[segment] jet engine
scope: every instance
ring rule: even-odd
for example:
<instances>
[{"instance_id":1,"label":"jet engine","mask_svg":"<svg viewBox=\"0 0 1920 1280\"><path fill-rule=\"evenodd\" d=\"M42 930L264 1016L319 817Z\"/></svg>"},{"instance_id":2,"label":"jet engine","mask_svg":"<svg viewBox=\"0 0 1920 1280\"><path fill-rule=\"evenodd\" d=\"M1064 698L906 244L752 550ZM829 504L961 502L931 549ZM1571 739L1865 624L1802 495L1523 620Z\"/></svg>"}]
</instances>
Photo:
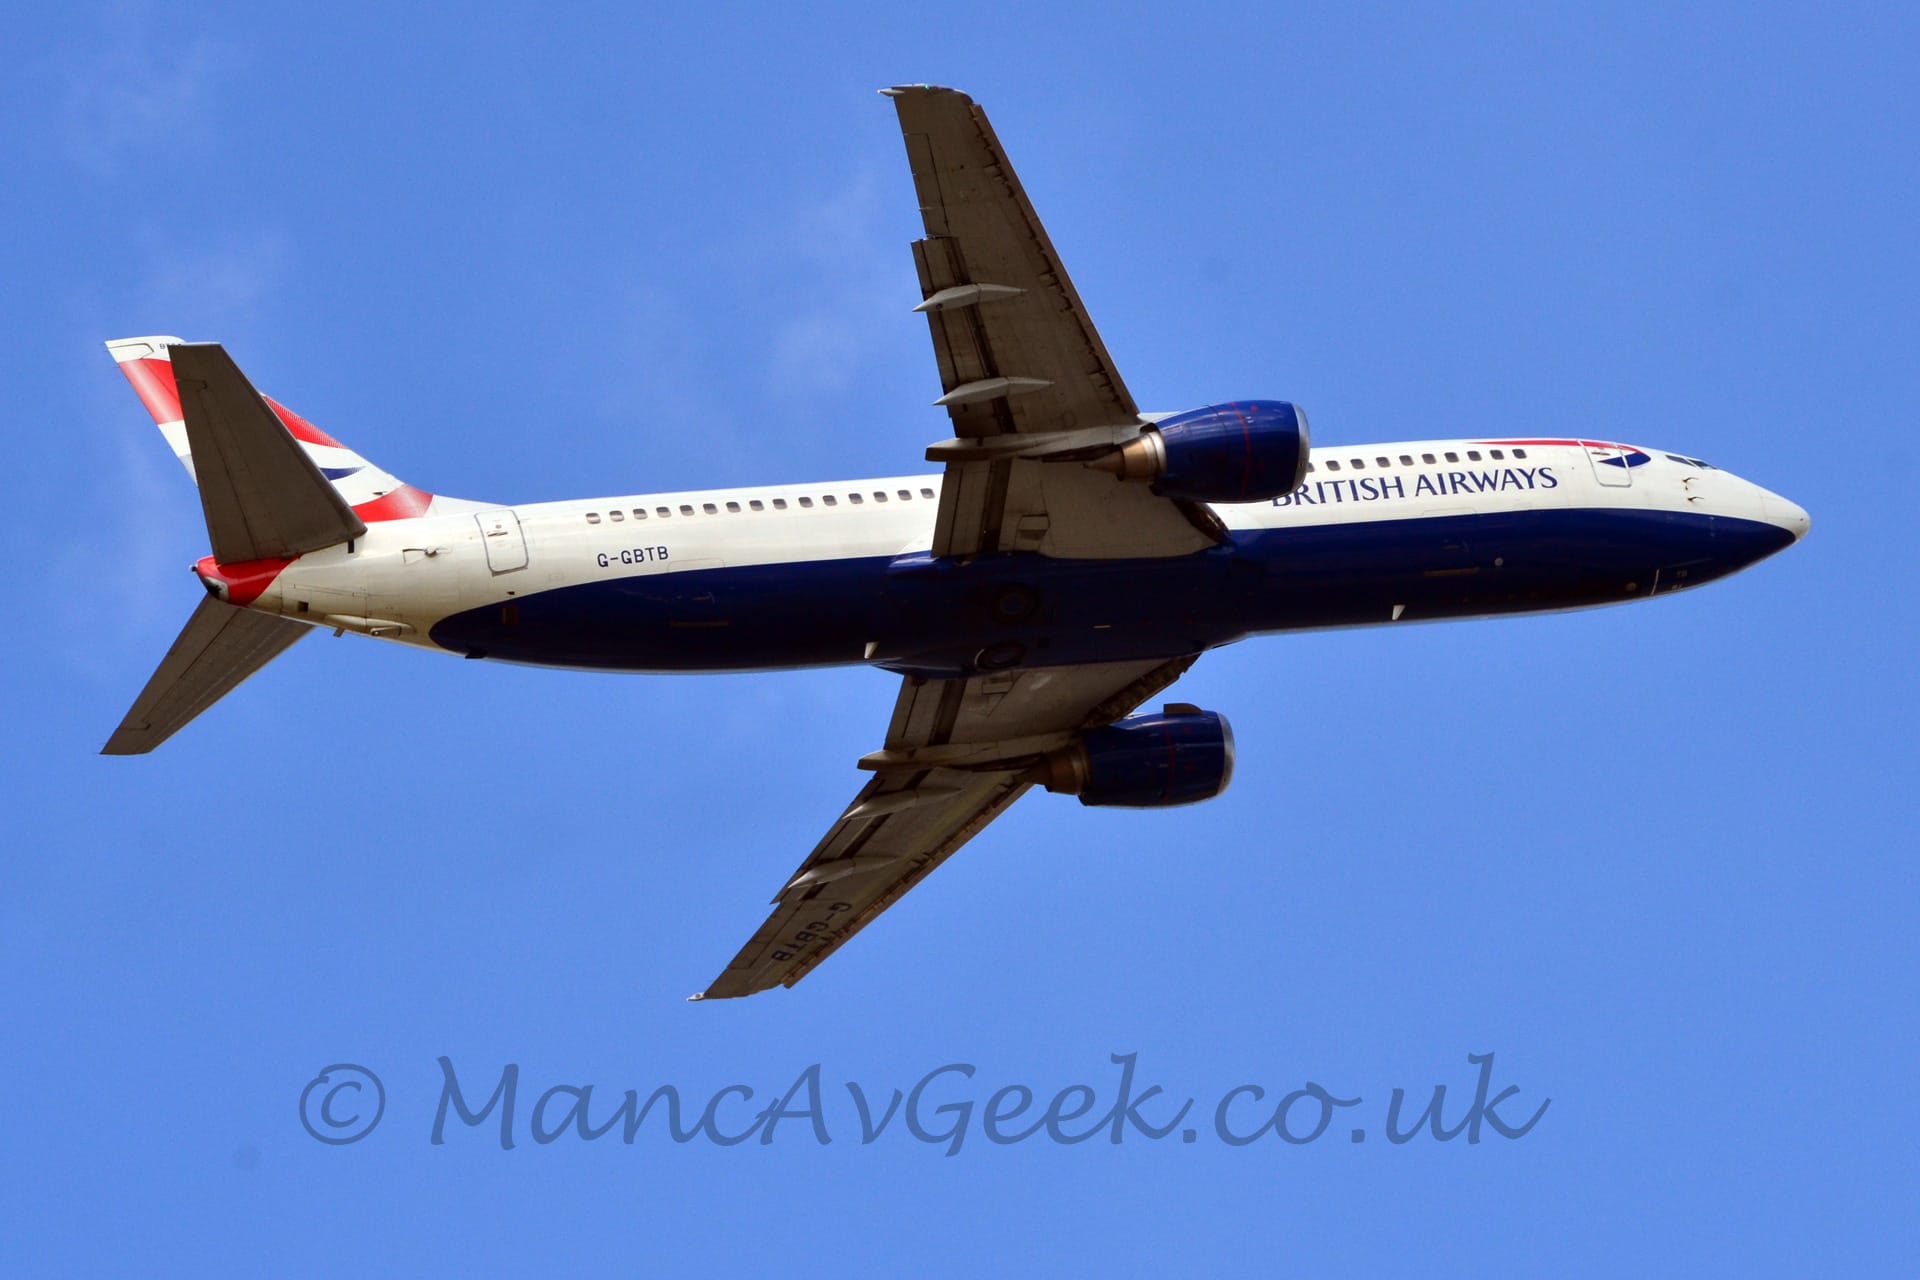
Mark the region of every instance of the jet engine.
<instances>
[{"instance_id":1,"label":"jet engine","mask_svg":"<svg viewBox=\"0 0 1920 1280\"><path fill-rule=\"evenodd\" d=\"M1165 807L1209 799L1224 791L1231 778L1235 751L1230 726L1223 716L1186 704L1171 704L1159 713L1137 715L1086 731L1073 743L1049 753L1043 761L1043 781L1048 791L1077 795L1084 806Z\"/></svg>"},{"instance_id":2,"label":"jet engine","mask_svg":"<svg viewBox=\"0 0 1920 1280\"><path fill-rule=\"evenodd\" d=\"M1288 402L1250 401L1214 405L1165 418L1091 465L1128 480L1150 483L1155 492L1168 497L1208 503L1263 501L1294 491L1304 477L1309 451L1308 425L1304 412Z\"/></svg>"}]
</instances>

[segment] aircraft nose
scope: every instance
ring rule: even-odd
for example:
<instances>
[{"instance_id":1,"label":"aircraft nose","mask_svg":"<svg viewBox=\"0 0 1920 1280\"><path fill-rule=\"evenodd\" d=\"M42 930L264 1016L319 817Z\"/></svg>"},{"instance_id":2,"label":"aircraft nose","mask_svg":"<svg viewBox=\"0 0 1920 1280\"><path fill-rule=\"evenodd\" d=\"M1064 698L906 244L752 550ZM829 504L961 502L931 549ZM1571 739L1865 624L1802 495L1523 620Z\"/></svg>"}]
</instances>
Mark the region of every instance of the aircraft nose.
<instances>
[{"instance_id":1,"label":"aircraft nose","mask_svg":"<svg viewBox=\"0 0 1920 1280\"><path fill-rule=\"evenodd\" d=\"M1789 532L1796 541L1804 537L1810 528L1810 516L1806 510L1789 500L1769 492L1762 498L1762 509L1767 521Z\"/></svg>"}]
</instances>

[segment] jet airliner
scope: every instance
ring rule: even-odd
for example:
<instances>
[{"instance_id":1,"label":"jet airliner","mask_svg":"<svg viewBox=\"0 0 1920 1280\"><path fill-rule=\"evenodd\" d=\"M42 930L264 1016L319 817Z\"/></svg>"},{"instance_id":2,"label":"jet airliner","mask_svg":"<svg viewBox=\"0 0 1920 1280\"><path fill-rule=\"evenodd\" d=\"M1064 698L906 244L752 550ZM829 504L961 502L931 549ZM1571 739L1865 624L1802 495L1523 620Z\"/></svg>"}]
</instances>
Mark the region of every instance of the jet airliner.
<instances>
[{"instance_id":1,"label":"jet airliner","mask_svg":"<svg viewBox=\"0 0 1920 1280\"><path fill-rule=\"evenodd\" d=\"M1615 441L1528 433L1313 448L1303 410L1283 400L1231 400L1176 414L1139 412L982 110L961 92L917 85L886 90L897 111L926 234L911 246L952 436L926 448L938 474L517 504L452 499L403 482L252 386L221 346L147 336L107 345L198 487L211 550L194 568L207 594L104 750L111 755L148 752L301 637L325 628L484 660L629 672L735 671L862 663L896 674L900 693L880 745L858 763L871 777L774 896L772 914L700 997L735 997L797 982L1035 785L1097 805L1167 807L1217 796L1233 773L1233 738L1223 715L1180 702L1140 711L1207 650L1258 633L1508 615L1644 599L1698 587L1775 553L1807 532L1808 515L1792 502L1690 455Z\"/></svg>"}]
</instances>

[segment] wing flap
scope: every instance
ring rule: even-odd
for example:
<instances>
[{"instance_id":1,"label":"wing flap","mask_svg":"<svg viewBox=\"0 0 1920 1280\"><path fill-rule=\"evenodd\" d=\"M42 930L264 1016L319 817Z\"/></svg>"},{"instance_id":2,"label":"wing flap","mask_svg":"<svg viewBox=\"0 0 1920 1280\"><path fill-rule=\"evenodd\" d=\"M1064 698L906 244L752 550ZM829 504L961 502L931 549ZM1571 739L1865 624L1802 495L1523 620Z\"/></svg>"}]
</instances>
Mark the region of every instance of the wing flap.
<instances>
[{"instance_id":1,"label":"wing flap","mask_svg":"<svg viewBox=\"0 0 1920 1280\"><path fill-rule=\"evenodd\" d=\"M939 403L947 409L957 440L1003 441L1012 436L1139 428L1138 410L984 112L963 93L919 85L892 90L927 237L913 243L914 259L941 384ZM1062 558L1158 557L1185 554L1213 546L1220 532L1204 515L1133 484L1071 462L1041 462L1007 457L948 461L932 550L943 557L1030 550Z\"/></svg>"},{"instance_id":2,"label":"wing flap","mask_svg":"<svg viewBox=\"0 0 1920 1280\"><path fill-rule=\"evenodd\" d=\"M781 985L792 986L923 879L1026 791L1029 784L1012 773L972 773L935 768L905 781L885 775L872 779L776 897L773 911L744 947L702 994L701 999L745 996Z\"/></svg>"},{"instance_id":3,"label":"wing flap","mask_svg":"<svg viewBox=\"0 0 1920 1280\"><path fill-rule=\"evenodd\" d=\"M989 400L951 406L957 435L984 435L1010 429L1023 430L1085 427L1133 422L1138 412L984 112L967 95L948 89L923 86L892 90L927 237L914 245L924 300L970 286L992 287L967 304L930 308L926 314L942 367L943 392L1002 376L1042 382L1012 403Z\"/></svg>"},{"instance_id":4,"label":"wing flap","mask_svg":"<svg viewBox=\"0 0 1920 1280\"><path fill-rule=\"evenodd\" d=\"M985 674L962 680L933 680L910 677L904 680L885 742L887 750L900 751L926 747L1022 740L1054 732L1062 733L1117 719L1174 682L1197 658L1190 655L1171 659L1026 669Z\"/></svg>"}]
</instances>

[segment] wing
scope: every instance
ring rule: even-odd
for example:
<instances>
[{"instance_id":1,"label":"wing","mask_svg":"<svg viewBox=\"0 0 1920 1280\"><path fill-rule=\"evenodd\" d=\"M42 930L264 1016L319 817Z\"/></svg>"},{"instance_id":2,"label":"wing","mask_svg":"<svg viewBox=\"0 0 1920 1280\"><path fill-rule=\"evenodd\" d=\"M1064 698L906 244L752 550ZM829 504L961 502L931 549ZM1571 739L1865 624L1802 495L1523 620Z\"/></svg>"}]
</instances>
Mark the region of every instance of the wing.
<instances>
[{"instance_id":1,"label":"wing","mask_svg":"<svg viewBox=\"0 0 1920 1280\"><path fill-rule=\"evenodd\" d=\"M954 90L921 85L884 90L895 101L926 232L913 247L926 314L955 438L929 448L928 457L946 465L931 554L954 558L1013 551L1088 558L1176 556L1203 550L1223 536L1218 520L1206 508L1174 501L1076 462L1138 435L1144 423L982 110ZM774 912L700 998L736 997L796 982L927 875L1034 784L1037 761L1080 729L1119 718L1175 680L1194 660L1190 657L1000 672L959 680L904 679L884 748L860 761L876 773L774 898Z\"/></svg>"},{"instance_id":2,"label":"wing","mask_svg":"<svg viewBox=\"0 0 1920 1280\"><path fill-rule=\"evenodd\" d=\"M1032 786L1031 765L1038 754L1066 742L1074 730L1119 718L1178 678L1195 659L1187 658L1029 670L942 681L905 678L883 750L861 761L877 772L774 898L774 912L699 998L739 997L781 985L791 986L917 884Z\"/></svg>"},{"instance_id":3,"label":"wing","mask_svg":"<svg viewBox=\"0 0 1920 1280\"><path fill-rule=\"evenodd\" d=\"M1144 487L1068 462L1043 462L1019 455L1046 437L1064 446L1130 439L1143 425L1130 395L981 108L963 93L930 85L884 89L896 106L927 235L912 245L928 322L955 439L929 449L928 459L947 463L932 552L945 557L1020 550L1076 558L1173 556L1204 549L1221 538L1219 523L1206 508L1159 497Z\"/></svg>"}]
</instances>

